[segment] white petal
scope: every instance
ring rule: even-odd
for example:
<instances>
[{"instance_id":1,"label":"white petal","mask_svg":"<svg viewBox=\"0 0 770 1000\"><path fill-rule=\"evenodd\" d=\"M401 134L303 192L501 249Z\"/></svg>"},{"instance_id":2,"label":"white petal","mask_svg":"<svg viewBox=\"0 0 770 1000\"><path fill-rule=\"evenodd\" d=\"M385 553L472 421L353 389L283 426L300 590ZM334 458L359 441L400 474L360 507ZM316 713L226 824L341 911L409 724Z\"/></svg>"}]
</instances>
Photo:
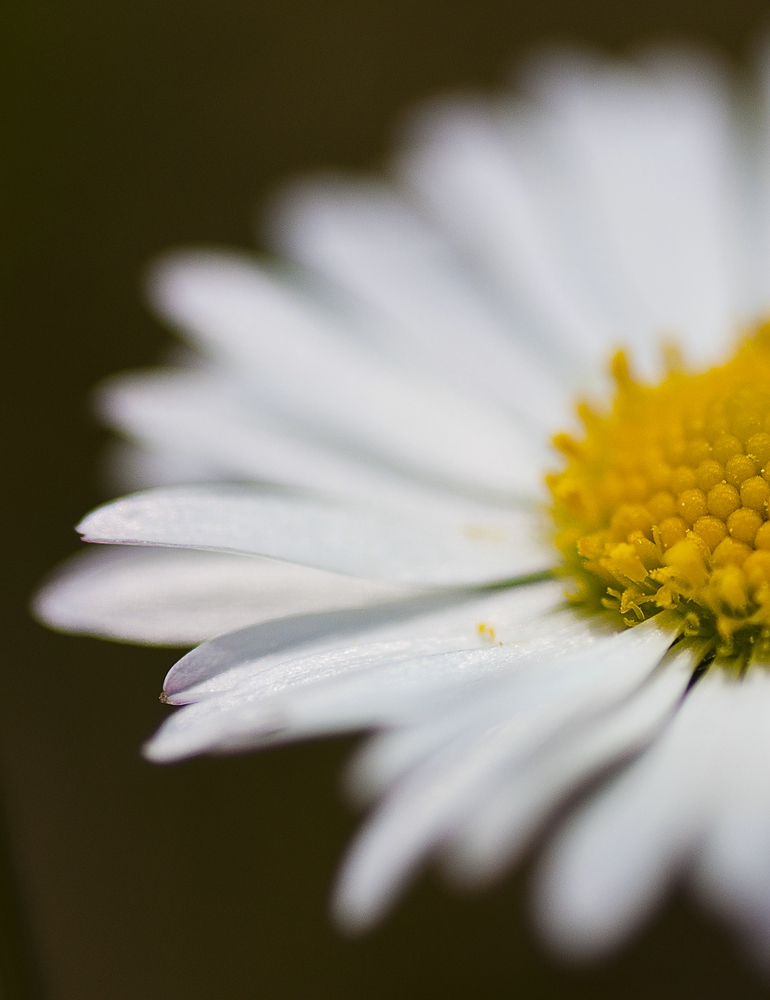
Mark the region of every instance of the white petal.
<instances>
[{"instance_id":1,"label":"white petal","mask_svg":"<svg viewBox=\"0 0 770 1000\"><path fill-rule=\"evenodd\" d=\"M746 224L747 250L746 270L750 278L752 290L747 303L755 316L770 315L770 47L765 44L759 49L756 67L760 94L758 113L751 121L753 128L744 138L744 152L748 191L744 208Z\"/></svg>"},{"instance_id":2,"label":"white petal","mask_svg":"<svg viewBox=\"0 0 770 1000\"><path fill-rule=\"evenodd\" d=\"M555 670L544 665L508 682L484 695L485 712L476 720L470 703L471 726L460 737L431 757L400 783L359 834L340 878L336 904L337 917L345 924L359 929L377 921L421 859L456 829L504 776L535 752L570 722L603 709L627 695L652 671L671 642L672 635L653 621L604 641L596 650L578 652L562 658Z\"/></svg>"},{"instance_id":3,"label":"white petal","mask_svg":"<svg viewBox=\"0 0 770 1000\"><path fill-rule=\"evenodd\" d=\"M650 349L661 334L684 336L692 360L709 362L722 353L737 321L730 250L735 240L731 227L730 150L727 100L720 67L681 52L657 53L643 69L558 57L543 60L530 75L530 88L553 121L554 134L572 163L575 179L589 200L605 241L644 321L634 330L620 331L624 339L630 335L636 352L645 351L644 368L650 368Z\"/></svg>"},{"instance_id":4,"label":"white petal","mask_svg":"<svg viewBox=\"0 0 770 1000\"><path fill-rule=\"evenodd\" d=\"M426 511L422 519L365 506L343 506L307 497L276 494L249 487L200 487L160 489L130 496L96 509L78 527L86 541L121 544L148 544L206 549L268 556L362 577L421 585L461 585L509 579L546 570L554 557L535 541L536 518L521 511L482 521L466 521L444 510Z\"/></svg>"},{"instance_id":5,"label":"white petal","mask_svg":"<svg viewBox=\"0 0 770 1000\"><path fill-rule=\"evenodd\" d=\"M677 714L656 743L605 790L583 807L559 835L546 857L539 881L539 918L545 934L559 951L592 956L615 948L654 908L704 833L721 793L720 759L733 732L730 689L734 685L719 672L710 673L691 690Z\"/></svg>"},{"instance_id":6,"label":"white petal","mask_svg":"<svg viewBox=\"0 0 770 1000\"><path fill-rule=\"evenodd\" d=\"M297 565L258 558L185 550L120 547L85 551L67 562L35 597L34 612L41 621L60 630L131 642L188 647L228 631L283 616L378 602L401 594L403 589Z\"/></svg>"},{"instance_id":7,"label":"white petal","mask_svg":"<svg viewBox=\"0 0 770 1000\"><path fill-rule=\"evenodd\" d=\"M274 743L377 726L402 725L452 708L472 691L492 680L510 686L512 676L522 673L522 683L527 686L528 671L541 667L545 647L558 656L575 645L575 633L568 633L545 644L534 639L506 649L474 646L457 650L454 637L430 637L351 644L350 635L297 658L275 656L266 658L236 686L175 713L164 725L146 749L153 760L172 760L204 752L241 750L262 745L268 740Z\"/></svg>"},{"instance_id":8,"label":"white petal","mask_svg":"<svg viewBox=\"0 0 770 1000\"><path fill-rule=\"evenodd\" d=\"M148 440L141 445L121 440L110 441L102 457L102 478L111 496L162 486L174 486L198 482L211 483L221 481L231 482L239 477L226 469L186 450L157 448Z\"/></svg>"},{"instance_id":9,"label":"white petal","mask_svg":"<svg viewBox=\"0 0 770 1000\"><path fill-rule=\"evenodd\" d=\"M322 492L343 498L371 500L410 507L437 500L435 492L408 477L315 440L260 412L249 398L235 373L208 373L164 370L159 372L126 375L110 380L101 390L99 408L105 421L163 456L175 456L170 474L176 474L180 456L187 457L191 472L213 470L213 474L188 476L187 481L210 482L219 480L260 481ZM165 485L156 471L157 482L145 485Z\"/></svg>"},{"instance_id":10,"label":"white petal","mask_svg":"<svg viewBox=\"0 0 770 1000\"><path fill-rule=\"evenodd\" d=\"M155 760L168 760L203 752L249 748L269 742L293 740L315 735L374 726L405 724L445 706L461 704L469 692L492 682L510 684L518 675L528 690L542 693L543 685L564 687L562 675L566 673L569 689L574 670L542 669L543 659L559 663L577 647L585 650L603 638L542 615L532 637L503 647L491 646L477 633L471 646L463 647L464 636L420 634L418 629L404 629L407 638L377 638L377 631L357 637L352 629L366 614L337 614L340 631L308 654L293 659L279 643L286 640L286 633L279 628L275 636L277 655L263 657L236 685L173 714L148 747L148 754ZM215 644L227 655L227 636ZM378 636L397 633L399 629L382 629ZM536 685L529 677L530 670L537 669ZM274 630L264 629L263 643Z\"/></svg>"},{"instance_id":11,"label":"white petal","mask_svg":"<svg viewBox=\"0 0 770 1000\"><path fill-rule=\"evenodd\" d=\"M647 682L625 702L563 734L543 753L536 756L491 794L489 802L475 812L454 839L449 860L451 874L464 882L488 881L497 878L513 861L561 801L592 776L648 744L668 719L684 693L695 666L691 653L686 651L664 662Z\"/></svg>"},{"instance_id":12,"label":"white petal","mask_svg":"<svg viewBox=\"0 0 770 1000\"><path fill-rule=\"evenodd\" d=\"M488 592L465 590L427 594L381 604L370 609L350 609L346 612L286 618L243 630L208 642L189 652L173 666L164 683L164 693L170 702L182 704L220 694L256 676L263 677L267 669L302 655L308 664L308 680L313 678L311 653L323 653L344 644L398 643L408 640L440 643L443 650L487 648L496 643L539 642L543 651L593 642L603 631L560 607L564 602L562 587L554 581Z\"/></svg>"},{"instance_id":13,"label":"white petal","mask_svg":"<svg viewBox=\"0 0 770 1000\"><path fill-rule=\"evenodd\" d=\"M510 328L473 287L471 270L452 255L449 247L386 185L341 178L319 179L291 187L282 197L276 222L279 247L301 263L312 267L355 295L362 323L384 351L406 368L449 381L459 392L477 395L523 417L526 424L549 428L561 426L567 418L565 386L512 337Z\"/></svg>"},{"instance_id":14,"label":"white petal","mask_svg":"<svg viewBox=\"0 0 770 1000\"><path fill-rule=\"evenodd\" d=\"M280 413L320 439L326 438L426 480L445 482L476 493L531 494L538 492L544 441L523 434L515 421L429 381L418 371L413 378L367 348L353 331L345 331L296 289L252 264L244 255L190 254L169 258L155 276L154 295L159 310L214 352L242 370L257 391L261 405Z\"/></svg>"},{"instance_id":15,"label":"white petal","mask_svg":"<svg viewBox=\"0 0 770 1000\"><path fill-rule=\"evenodd\" d=\"M711 904L736 921L759 953L766 955L770 937L770 766L770 732L767 725L770 712L770 678L764 665L752 669L736 691L732 692L736 718L729 732L729 738L722 741L722 774L712 774L712 780L723 778L722 793L716 807L714 823L700 853L696 873L696 884L700 893Z\"/></svg>"},{"instance_id":16,"label":"white petal","mask_svg":"<svg viewBox=\"0 0 770 1000\"><path fill-rule=\"evenodd\" d=\"M517 119L498 121L485 106L452 103L429 107L416 122L410 147L399 163L399 172L467 253L471 261L491 278L511 313L513 328L533 346L551 367L578 384L600 358L615 332L574 274L524 171L522 159L533 150L523 148L528 122L523 122L518 142L511 142L502 125L512 130Z\"/></svg>"},{"instance_id":17,"label":"white petal","mask_svg":"<svg viewBox=\"0 0 770 1000\"><path fill-rule=\"evenodd\" d=\"M164 763L203 753L240 751L315 736L354 731L373 726L402 723L418 707L429 701L439 711L464 691L511 670L510 661L502 658L497 650L433 651L445 644L431 639L348 646L281 663L278 669L266 669L222 695L181 708L165 724L145 748L147 758Z\"/></svg>"}]
</instances>

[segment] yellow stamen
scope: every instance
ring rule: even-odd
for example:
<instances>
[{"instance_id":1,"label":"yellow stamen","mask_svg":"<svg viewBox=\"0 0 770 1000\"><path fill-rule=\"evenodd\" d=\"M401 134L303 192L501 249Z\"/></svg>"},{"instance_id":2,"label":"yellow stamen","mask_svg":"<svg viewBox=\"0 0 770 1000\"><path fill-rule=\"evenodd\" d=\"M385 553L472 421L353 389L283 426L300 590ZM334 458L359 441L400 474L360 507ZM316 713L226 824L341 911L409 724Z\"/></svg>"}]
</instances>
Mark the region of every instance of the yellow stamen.
<instances>
[{"instance_id":1,"label":"yellow stamen","mask_svg":"<svg viewBox=\"0 0 770 1000\"><path fill-rule=\"evenodd\" d=\"M573 579L569 597L588 609L616 615L628 626L667 610L682 634L697 637L700 649L744 665L751 660L770 658L770 323L764 323L745 336L733 357L723 365L699 373L687 372L678 354L669 346L667 374L657 386L636 381L624 352L617 352L610 366L616 387L611 406L605 414L583 403L577 411L585 430L580 438L561 433L553 441L565 460L562 471L548 476L555 542L564 557L563 573Z\"/></svg>"}]
</instances>

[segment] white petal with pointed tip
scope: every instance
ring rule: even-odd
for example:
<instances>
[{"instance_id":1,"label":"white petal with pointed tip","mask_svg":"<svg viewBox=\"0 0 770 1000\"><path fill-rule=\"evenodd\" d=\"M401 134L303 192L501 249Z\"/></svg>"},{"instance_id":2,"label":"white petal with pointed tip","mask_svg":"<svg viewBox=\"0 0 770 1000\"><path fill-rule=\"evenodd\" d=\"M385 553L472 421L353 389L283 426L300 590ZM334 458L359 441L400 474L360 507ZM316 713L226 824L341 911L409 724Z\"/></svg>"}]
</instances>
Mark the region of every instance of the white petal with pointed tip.
<instances>
[{"instance_id":1,"label":"white petal with pointed tip","mask_svg":"<svg viewBox=\"0 0 770 1000\"><path fill-rule=\"evenodd\" d=\"M473 687L490 681L542 686L572 685L576 671L559 663L573 661L575 650L600 649L608 638L565 613L558 615L535 611L531 601L523 601L522 618L527 606L533 615L530 628L522 627L515 641L496 646L474 626L469 637L466 621L458 621L462 630L430 628L431 616L406 621L400 628L392 625L356 635L352 629L364 618L377 618L378 607L369 612L342 612L331 616L341 629L302 650L303 623L290 619L245 631L244 645L260 631L264 656L201 681L195 650L181 661L181 678L171 676L166 685L175 702L196 702L169 718L147 749L153 759L166 760L227 748L259 745L268 733L272 739L290 740L326 732L380 725L412 724L430 728L429 718L442 705L453 705ZM214 664L203 663L202 670L218 668L216 649L226 665L231 654L238 655L239 639L236 633L232 650L229 636L212 642ZM453 615L447 612L444 623L448 625ZM199 687L184 688L192 680ZM292 632L298 643L291 646ZM274 652L267 646L272 639Z\"/></svg>"},{"instance_id":2,"label":"white petal with pointed tip","mask_svg":"<svg viewBox=\"0 0 770 1000\"><path fill-rule=\"evenodd\" d=\"M189 652L173 666L164 683L164 691L170 702L182 704L207 699L237 687L252 694L251 681L262 687L265 677L277 667L269 684L283 684L280 664L303 656L308 681L315 679L312 656L348 645L355 646L410 641L434 643L437 650L487 649L497 644L533 645L544 653L592 645L606 633L602 626L578 618L565 609L562 589L555 581L492 591L456 590L425 594L383 603L371 607L284 618L222 636ZM290 671L297 678L296 662Z\"/></svg>"},{"instance_id":3,"label":"white petal with pointed tip","mask_svg":"<svg viewBox=\"0 0 770 1000\"><path fill-rule=\"evenodd\" d=\"M119 544L142 544L196 548L268 556L347 574L405 584L445 586L494 582L547 570L553 562L550 552L535 542L537 519L524 511L477 519L472 515L480 512L469 505L466 518L439 508L417 517L372 507L334 504L309 497L276 494L250 487L211 487L157 489L121 499L93 511L77 527L86 541Z\"/></svg>"}]
</instances>

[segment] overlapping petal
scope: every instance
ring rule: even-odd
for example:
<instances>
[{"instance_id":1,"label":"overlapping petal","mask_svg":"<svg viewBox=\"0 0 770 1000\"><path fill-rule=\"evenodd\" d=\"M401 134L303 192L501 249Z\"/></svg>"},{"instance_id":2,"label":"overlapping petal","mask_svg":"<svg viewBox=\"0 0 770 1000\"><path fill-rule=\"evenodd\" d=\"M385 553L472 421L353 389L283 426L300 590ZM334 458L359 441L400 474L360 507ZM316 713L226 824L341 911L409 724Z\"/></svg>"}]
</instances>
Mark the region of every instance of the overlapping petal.
<instances>
[{"instance_id":1,"label":"overlapping petal","mask_svg":"<svg viewBox=\"0 0 770 1000\"><path fill-rule=\"evenodd\" d=\"M37 617L62 630L130 642L174 646L190 646L255 623L290 615L306 614L338 607L355 607L397 597L403 588L278 561L183 549L107 547L78 554L58 571L36 596L34 608Z\"/></svg>"}]
</instances>

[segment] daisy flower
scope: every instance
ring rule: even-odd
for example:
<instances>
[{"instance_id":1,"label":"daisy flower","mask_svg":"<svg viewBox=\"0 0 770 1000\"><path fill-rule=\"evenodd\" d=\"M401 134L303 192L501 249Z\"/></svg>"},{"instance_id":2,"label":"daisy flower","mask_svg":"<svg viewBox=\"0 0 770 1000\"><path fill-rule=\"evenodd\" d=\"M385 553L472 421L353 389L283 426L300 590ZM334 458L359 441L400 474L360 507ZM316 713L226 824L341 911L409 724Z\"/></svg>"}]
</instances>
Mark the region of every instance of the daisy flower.
<instances>
[{"instance_id":1,"label":"daisy flower","mask_svg":"<svg viewBox=\"0 0 770 1000\"><path fill-rule=\"evenodd\" d=\"M348 774L353 796L372 808L338 878L334 908L344 926L363 929L379 919L425 860L433 857L461 884L497 878L546 829L550 832L535 874L535 916L547 939L565 954L596 956L624 940L681 877L760 951L770 944L770 331L761 321L770 308L770 73L744 92L719 63L698 52L657 49L625 63L560 51L530 61L510 94L433 102L416 115L387 180L326 176L292 186L273 206L273 259L220 250L179 252L158 264L150 281L153 307L188 343L178 366L116 378L100 394L101 414L125 439L118 465L137 492L92 511L78 528L86 541L107 544L79 556L44 587L35 604L38 617L59 629L136 642L192 646L166 677L163 699L179 707L145 748L152 761L250 749L332 733L369 732Z\"/></svg>"}]
</instances>

